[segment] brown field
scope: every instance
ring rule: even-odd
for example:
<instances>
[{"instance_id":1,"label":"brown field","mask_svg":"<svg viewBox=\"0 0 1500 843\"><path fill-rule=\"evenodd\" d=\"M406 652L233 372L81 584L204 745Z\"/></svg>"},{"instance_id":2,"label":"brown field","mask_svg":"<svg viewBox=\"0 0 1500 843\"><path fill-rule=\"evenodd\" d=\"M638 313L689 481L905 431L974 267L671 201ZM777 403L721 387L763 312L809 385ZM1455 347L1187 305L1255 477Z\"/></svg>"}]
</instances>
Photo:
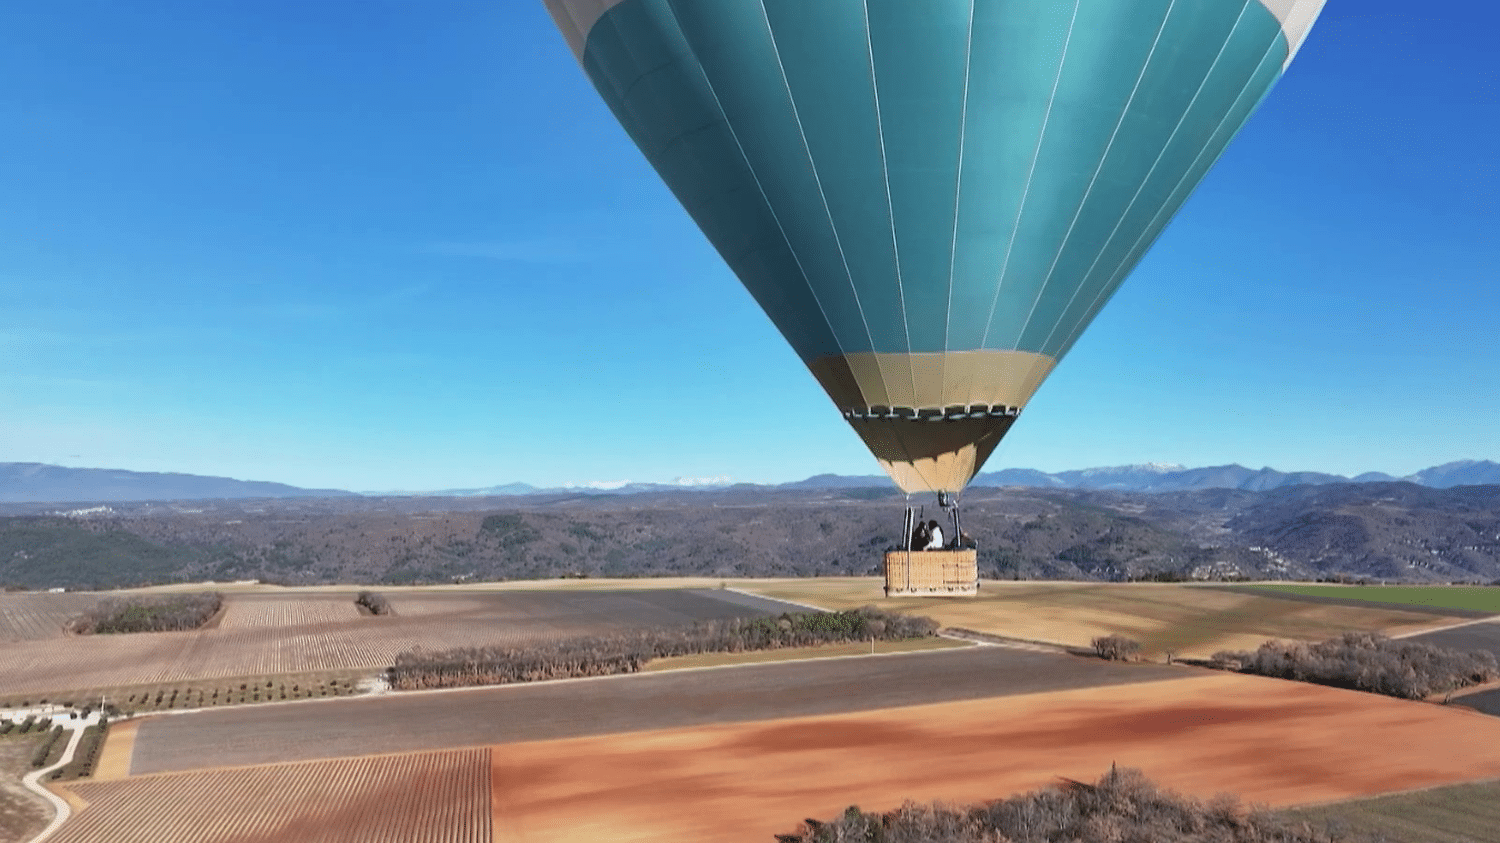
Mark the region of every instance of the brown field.
<instances>
[{"instance_id":1,"label":"brown field","mask_svg":"<svg viewBox=\"0 0 1500 843\"><path fill-rule=\"evenodd\" d=\"M74 806L83 806L48 843L171 843L178 840L199 843L244 843L248 841L315 841L325 843L492 843L489 750L482 749L345 759L68 784Z\"/></svg>"},{"instance_id":2,"label":"brown field","mask_svg":"<svg viewBox=\"0 0 1500 843\"><path fill-rule=\"evenodd\" d=\"M1274 806L1332 800L1500 776L1500 720L1422 703L1248 676L1214 675L1164 682L968 701L840 715L506 745L493 748L497 841L768 841L806 817L830 817L855 803L867 810L890 810L907 799L976 802L1047 786L1059 776L1091 781L1115 763L1140 768L1161 785L1204 799L1222 791Z\"/></svg>"},{"instance_id":3,"label":"brown field","mask_svg":"<svg viewBox=\"0 0 1500 843\"><path fill-rule=\"evenodd\" d=\"M398 654L418 646L429 649L490 645L752 614L759 610L716 598L711 591L638 590L627 592L543 592L531 591L394 593L390 595L396 616L362 616L352 603L353 595L331 597L328 592L275 595L228 593L223 620L214 628L185 632L59 637L21 641L0 649L0 685L5 696L141 685L159 685L217 679L365 669L372 673L393 663ZM52 595L22 595L31 600Z\"/></svg>"},{"instance_id":4,"label":"brown field","mask_svg":"<svg viewBox=\"0 0 1500 843\"><path fill-rule=\"evenodd\" d=\"M1311 821L1316 825L1336 824L1351 832L1393 840L1421 840L1425 843L1465 843L1500 840L1500 781L1491 781L1434 788L1411 793L1290 811L1287 815L1293 818Z\"/></svg>"},{"instance_id":5,"label":"brown field","mask_svg":"<svg viewBox=\"0 0 1500 843\"><path fill-rule=\"evenodd\" d=\"M820 578L792 580L738 581L732 584L760 595L840 610L873 603L887 609L929 615L946 626L961 627L1003 636L1086 648L1095 636L1118 633L1142 642L1150 658L1169 651L1185 657L1206 657L1221 649L1253 649L1269 638L1321 640L1352 630L1403 633L1452 623L1450 618L1377 606L1327 605L1188 585L1135 583L1115 584L1064 582L984 582L977 597L933 598L884 598L880 578Z\"/></svg>"},{"instance_id":6,"label":"brown field","mask_svg":"<svg viewBox=\"0 0 1500 843\"><path fill-rule=\"evenodd\" d=\"M279 628L358 621L362 616L351 595L344 597L270 597L266 598L232 597L227 600L223 616L217 626L222 629L257 628L268 627Z\"/></svg>"},{"instance_id":7,"label":"brown field","mask_svg":"<svg viewBox=\"0 0 1500 843\"><path fill-rule=\"evenodd\" d=\"M8 736L0 739L0 841L27 841L45 826L52 816L52 808L20 784L22 776L33 769L30 765L32 755L41 739L41 735L31 736Z\"/></svg>"},{"instance_id":8,"label":"brown field","mask_svg":"<svg viewBox=\"0 0 1500 843\"><path fill-rule=\"evenodd\" d=\"M856 711L1075 688L1091 688L1176 678L1199 673L1191 668L1111 663L1089 658L980 646L927 652L630 675L426 693L410 693L211 710L189 714L146 718L140 725L130 768L136 774L186 770L225 764L245 765L390 752L422 751L469 746Z\"/></svg>"},{"instance_id":9,"label":"brown field","mask_svg":"<svg viewBox=\"0 0 1500 843\"><path fill-rule=\"evenodd\" d=\"M0 593L0 642L28 641L60 638L64 636L64 626L69 619L93 606L99 599L97 595L79 594L24 593Z\"/></svg>"}]
</instances>

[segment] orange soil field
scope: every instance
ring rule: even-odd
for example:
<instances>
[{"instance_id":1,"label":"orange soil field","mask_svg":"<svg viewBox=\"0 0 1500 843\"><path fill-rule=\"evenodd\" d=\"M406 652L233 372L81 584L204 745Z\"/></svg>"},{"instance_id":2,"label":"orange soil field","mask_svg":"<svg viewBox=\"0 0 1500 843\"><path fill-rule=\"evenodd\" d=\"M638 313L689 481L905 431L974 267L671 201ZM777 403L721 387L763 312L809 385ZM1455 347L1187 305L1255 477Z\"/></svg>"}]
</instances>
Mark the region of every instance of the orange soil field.
<instances>
[{"instance_id":1,"label":"orange soil field","mask_svg":"<svg viewBox=\"0 0 1500 843\"><path fill-rule=\"evenodd\" d=\"M1044 787L1060 776L1091 781L1115 764L1140 768L1161 785L1205 799L1223 791L1273 806L1319 802L1500 776L1500 720L1439 706L1250 676L1214 675L1171 681L969 701L861 713L493 746L496 841L539 843L641 840L666 843L712 840L769 841L804 817L831 818L852 803L868 810L889 810L907 799L977 802Z\"/></svg>"},{"instance_id":2,"label":"orange soil field","mask_svg":"<svg viewBox=\"0 0 1500 843\"><path fill-rule=\"evenodd\" d=\"M393 596L397 616L361 616L347 596L347 610L329 608L341 599L325 592L302 595L227 594L225 614L216 628L182 632L60 637L20 641L0 649L0 692L10 695L219 678L387 667L402 652L417 647L437 649L510 643L757 613L755 609L714 598L709 591L691 593L661 590L630 592L450 592ZM26 595L22 608L50 595Z\"/></svg>"},{"instance_id":3,"label":"orange soil field","mask_svg":"<svg viewBox=\"0 0 1500 843\"><path fill-rule=\"evenodd\" d=\"M66 786L78 811L48 843L138 843L282 841L305 843L491 843L490 750L479 748L458 751L371 757L129 778L116 781L83 782Z\"/></svg>"}]
</instances>

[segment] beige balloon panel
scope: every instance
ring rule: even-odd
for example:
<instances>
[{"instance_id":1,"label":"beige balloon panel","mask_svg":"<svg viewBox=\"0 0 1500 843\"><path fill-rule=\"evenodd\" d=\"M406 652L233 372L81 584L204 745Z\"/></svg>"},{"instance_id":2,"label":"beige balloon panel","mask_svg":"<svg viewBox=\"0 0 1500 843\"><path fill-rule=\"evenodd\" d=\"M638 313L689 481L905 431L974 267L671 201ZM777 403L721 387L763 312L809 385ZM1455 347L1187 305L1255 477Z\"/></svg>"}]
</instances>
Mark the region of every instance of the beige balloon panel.
<instances>
[{"instance_id":1,"label":"beige balloon panel","mask_svg":"<svg viewBox=\"0 0 1500 843\"><path fill-rule=\"evenodd\" d=\"M977 350L940 353L858 353L817 358L808 367L840 410L862 415L871 407L935 409L958 406L1024 407L1057 362L1050 356L1022 351ZM1016 416L992 416L935 421L856 417L849 422L899 488L908 493L962 490L987 459L1011 425Z\"/></svg>"}]
</instances>

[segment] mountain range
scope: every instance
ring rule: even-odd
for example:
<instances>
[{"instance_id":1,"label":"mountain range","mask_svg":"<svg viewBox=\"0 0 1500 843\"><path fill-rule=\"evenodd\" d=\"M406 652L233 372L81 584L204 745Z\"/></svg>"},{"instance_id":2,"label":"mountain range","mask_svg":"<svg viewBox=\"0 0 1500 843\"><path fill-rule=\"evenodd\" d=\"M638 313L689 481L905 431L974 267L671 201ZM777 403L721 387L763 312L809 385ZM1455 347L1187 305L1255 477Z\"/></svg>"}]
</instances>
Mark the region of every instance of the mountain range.
<instances>
[{"instance_id":1,"label":"mountain range","mask_svg":"<svg viewBox=\"0 0 1500 843\"><path fill-rule=\"evenodd\" d=\"M1230 489L1261 492L1290 486L1403 481L1431 488L1500 484L1500 464L1486 460L1462 460L1428 468L1402 478L1374 471L1350 477L1318 472L1284 472L1271 468L1251 469L1236 464L1195 468L1159 463L1083 469L1053 473L1021 468L979 473L969 485L976 487L1021 487L1159 493L1214 489ZM350 497L360 493L331 489L306 489L279 483L173 473L138 472L114 469L72 468L34 463L0 463L0 503L101 503L147 501L307 497ZM520 482L479 488L410 492L364 493L384 497L425 496L448 497L476 497L572 494L590 495L704 491L730 488L809 489L891 488L886 476L820 474L803 480L771 486L731 483L724 479L686 479L673 483L612 483L543 488Z\"/></svg>"}]
</instances>

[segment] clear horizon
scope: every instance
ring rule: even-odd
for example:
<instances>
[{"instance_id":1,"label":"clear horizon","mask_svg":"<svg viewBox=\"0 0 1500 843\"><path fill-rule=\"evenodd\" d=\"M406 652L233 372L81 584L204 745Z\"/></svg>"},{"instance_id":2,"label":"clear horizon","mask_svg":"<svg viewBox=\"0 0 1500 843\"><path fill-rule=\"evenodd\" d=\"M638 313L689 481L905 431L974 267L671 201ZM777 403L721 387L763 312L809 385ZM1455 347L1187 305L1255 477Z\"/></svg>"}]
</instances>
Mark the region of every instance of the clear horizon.
<instances>
[{"instance_id":1,"label":"clear horizon","mask_svg":"<svg viewBox=\"0 0 1500 843\"><path fill-rule=\"evenodd\" d=\"M590 87L540 3L199 2L154 0L126 5L63 0L0 8L0 26L18 36L0 58L8 147L0 175L0 460L261 479L312 488L427 490L724 476L756 484L881 471L802 365L656 177ZM1332 1L1287 73L1145 260L1041 390L983 471L1022 467L1051 472L1153 462L1400 476L1457 460L1500 458L1500 303L1493 268L1500 263L1500 174L1492 147L1500 122L1500 81L1491 42L1500 6Z\"/></svg>"},{"instance_id":2,"label":"clear horizon","mask_svg":"<svg viewBox=\"0 0 1500 843\"><path fill-rule=\"evenodd\" d=\"M355 488L288 483L273 477L235 477L219 473L159 472L225 479L241 482L260 482L279 483L305 489L326 489L366 495L405 494L423 495L442 491L468 491L522 485L540 489L589 489L607 491L631 485L661 485L688 488L732 485L742 483L771 486L794 483L822 476L886 478L883 473L873 471L861 473L816 472L800 477L754 481L728 476L702 477L635 478L611 480L573 480L554 483L540 483L519 479L506 479L467 486ZM1044 470L1026 466L1009 466L1005 469L985 469L980 475L993 474L1007 469L1040 471L1053 475L1096 470L1157 468L1165 473L1237 466L1252 472L1275 471L1285 474L1308 473L1328 474L1352 479L1366 474L1384 473L1399 481L1426 470L1479 463L1493 463L1489 460L1461 459L1398 475L1373 469L1343 474L1312 468L1257 467L1234 462L1202 465L1157 462L1103 466L1081 466L1067 469ZM43 464L55 467L110 471L138 471L120 466L62 466Z\"/></svg>"}]
</instances>

